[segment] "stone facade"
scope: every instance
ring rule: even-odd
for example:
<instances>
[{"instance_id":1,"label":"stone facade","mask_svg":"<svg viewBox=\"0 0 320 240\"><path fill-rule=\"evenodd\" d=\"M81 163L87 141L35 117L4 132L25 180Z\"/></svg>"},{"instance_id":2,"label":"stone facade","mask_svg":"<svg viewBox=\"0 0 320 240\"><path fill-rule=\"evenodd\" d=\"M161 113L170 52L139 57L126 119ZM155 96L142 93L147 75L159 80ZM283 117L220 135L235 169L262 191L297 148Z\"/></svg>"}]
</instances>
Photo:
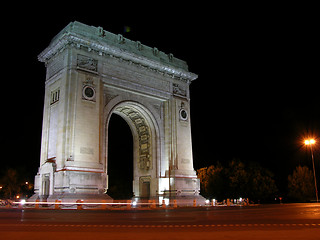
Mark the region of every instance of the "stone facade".
<instances>
[{"instance_id":1,"label":"stone facade","mask_svg":"<svg viewBox=\"0 0 320 240\"><path fill-rule=\"evenodd\" d=\"M134 172L133 189L135 197L155 198L172 196L191 197L199 196L200 185L193 167L191 133L189 85L198 76L189 72L185 62L159 50L108 32L99 27L88 26L78 22L71 22L53 39L48 47L37 58L46 64L47 71L46 75L44 109L40 167L35 179L35 195L43 199L59 199L67 198L74 199L85 196L94 199L103 198L108 188L108 150L108 123L112 114L119 114L128 124L132 132L134 145Z\"/></svg>"}]
</instances>

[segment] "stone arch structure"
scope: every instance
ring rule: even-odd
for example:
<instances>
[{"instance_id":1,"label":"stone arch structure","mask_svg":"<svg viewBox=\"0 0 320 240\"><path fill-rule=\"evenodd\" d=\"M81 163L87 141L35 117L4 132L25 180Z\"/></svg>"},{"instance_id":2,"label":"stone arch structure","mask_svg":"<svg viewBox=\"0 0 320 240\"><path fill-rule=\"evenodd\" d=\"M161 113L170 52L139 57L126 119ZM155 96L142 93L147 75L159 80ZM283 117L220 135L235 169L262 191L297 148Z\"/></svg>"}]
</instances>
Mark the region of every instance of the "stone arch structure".
<instances>
[{"instance_id":1,"label":"stone arch structure","mask_svg":"<svg viewBox=\"0 0 320 240\"><path fill-rule=\"evenodd\" d=\"M159 50L108 32L99 27L88 26L78 22L72 22L51 40L50 44L38 57L40 61L45 63L47 70L46 74L43 125L39 173L35 177L35 194L33 198L74 200L78 199L97 200L107 198L108 182L108 130L110 115L119 114L130 126L134 141L134 175L133 188L135 197L160 198L168 197L181 198L199 198L200 185L193 167L191 130L189 85L198 76L189 72L186 62Z\"/></svg>"}]
</instances>

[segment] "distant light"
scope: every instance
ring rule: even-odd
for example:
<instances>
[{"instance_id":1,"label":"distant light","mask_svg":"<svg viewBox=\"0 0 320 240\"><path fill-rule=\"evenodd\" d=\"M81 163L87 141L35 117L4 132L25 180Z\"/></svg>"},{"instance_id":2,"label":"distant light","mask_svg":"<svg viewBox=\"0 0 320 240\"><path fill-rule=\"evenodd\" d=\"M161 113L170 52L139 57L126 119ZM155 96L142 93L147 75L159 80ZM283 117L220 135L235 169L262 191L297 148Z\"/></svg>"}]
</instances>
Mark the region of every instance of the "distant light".
<instances>
[{"instance_id":1,"label":"distant light","mask_svg":"<svg viewBox=\"0 0 320 240\"><path fill-rule=\"evenodd\" d=\"M317 142L313 139L308 139L304 141L305 145L311 145L316 143Z\"/></svg>"},{"instance_id":2,"label":"distant light","mask_svg":"<svg viewBox=\"0 0 320 240\"><path fill-rule=\"evenodd\" d=\"M124 32L125 33L129 33L131 30L132 29L128 26L124 26L124 30L123 28Z\"/></svg>"},{"instance_id":3,"label":"distant light","mask_svg":"<svg viewBox=\"0 0 320 240\"><path fill-rule=\"evenodd\" d=\"M135 202L134 200L132 203L133 206L136 206L137 204L136 200Z\"/></svg>"},{"instance_id":4,"label":"distant light","mask_svg":"<svg viewBox=\"0 0 320 240\"><path fill-rule=\"evenodd\" d=\"M18 195L15 197L18 199L21 197Z\"/></svg>"},{"instance_id":5,"label":"distant light","mask_svg":"<svg viewBox=\"0 0 320 240\"><path fill-rule=\"evenodd\" d=\"M209 198L208 200L207 198L205 201L205 204L209 204L210 202Z\"/></svg>"},{"instance_id":6,"label":"distant light","mask_svg":"<svg viewBox=\"0 0 320 240\"><path fill-rule=\"evenodd\" d=\"M30 183L27 181L24 183L27 185Z\"/></svg>"},{"instance_id":7,"label":"distant light","mask_svg":"<svg viewBox=\"0 0 320 240\"><path fill-rule=\"evenodd\" d=\"M25 201L27 200L23 199L20 201L21 205L23 205L27 202Z\"/></svg>"}]
</instances>

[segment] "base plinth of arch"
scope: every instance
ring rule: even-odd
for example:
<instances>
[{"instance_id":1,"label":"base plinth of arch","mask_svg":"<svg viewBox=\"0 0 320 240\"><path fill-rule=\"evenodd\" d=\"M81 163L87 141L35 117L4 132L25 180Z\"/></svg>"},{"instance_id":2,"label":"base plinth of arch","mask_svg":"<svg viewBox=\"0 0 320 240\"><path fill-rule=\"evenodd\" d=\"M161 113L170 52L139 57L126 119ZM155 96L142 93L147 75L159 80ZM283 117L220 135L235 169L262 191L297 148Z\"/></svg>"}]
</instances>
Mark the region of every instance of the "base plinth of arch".
<instances>
[{"instance_id":1,"label":"base plinth of arch","mask_svg":"<svg viewBox=\"0 0 320 240\"><path fill-rule=\"evenodd\" d=\"M74 194L70 193L64 193L62 194L55 194L49 197L48 197L47 201L49 202L57 200L61 200L63 202L75 202L79 200L81 200L85 202L96 203L108 202L112 202L113 200L111 197L106 194L84 194L78 193Z\"/></svg>"},{"instance_id":2,"label":"base plinth of arch","mask_svg":"<svg viewBox=\"0 0 320 240\"><path fill-rule=\"evenodd\" d=\"M147 198L135 197L134 197L130 200L134 201L139 204L140 203L149 203L153 202L158 205L162 205L163 201L164 201L166 205L174 206L175 204L180 207L190 207L194 206L195 203L197 207L198 206L205 206L206 204L206 200L203 196L199 195L178 195L170 194L172 195L153 197Z\"/></svg>"}]
</instances>

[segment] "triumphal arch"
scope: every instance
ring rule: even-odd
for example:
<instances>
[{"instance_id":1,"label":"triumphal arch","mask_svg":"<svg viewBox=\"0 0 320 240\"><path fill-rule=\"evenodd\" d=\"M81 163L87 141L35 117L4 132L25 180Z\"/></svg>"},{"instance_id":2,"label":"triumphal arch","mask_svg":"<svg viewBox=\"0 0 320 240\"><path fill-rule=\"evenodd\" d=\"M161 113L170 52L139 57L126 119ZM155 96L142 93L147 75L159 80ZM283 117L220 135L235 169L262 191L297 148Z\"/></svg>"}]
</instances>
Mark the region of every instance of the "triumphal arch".
<instances>
[{"instance_id":1,"label":"triumphal arch","mask_svg":"<svg viewBox=\"0 0 320 240\"><path fill-rule=\"evenodd\" d=\"M173 54L167 54L154 47L149 47L138 41L132 41L120 35L113 34L100 27L89 26L78 22L72 22L52 39L50 44L37 58L46 65L46 77L40 167L35 179L35 196L44 199L107 199L108 187L108 124L112 113L120 116L129 124L133 137L133 160L134 168L133 191L136 198L176 197L181 198L199 197L200 186L193 165L191 134L189 84L198 77L189 71L186 62L174 57Z\"/></svg>"}]
</instances>

